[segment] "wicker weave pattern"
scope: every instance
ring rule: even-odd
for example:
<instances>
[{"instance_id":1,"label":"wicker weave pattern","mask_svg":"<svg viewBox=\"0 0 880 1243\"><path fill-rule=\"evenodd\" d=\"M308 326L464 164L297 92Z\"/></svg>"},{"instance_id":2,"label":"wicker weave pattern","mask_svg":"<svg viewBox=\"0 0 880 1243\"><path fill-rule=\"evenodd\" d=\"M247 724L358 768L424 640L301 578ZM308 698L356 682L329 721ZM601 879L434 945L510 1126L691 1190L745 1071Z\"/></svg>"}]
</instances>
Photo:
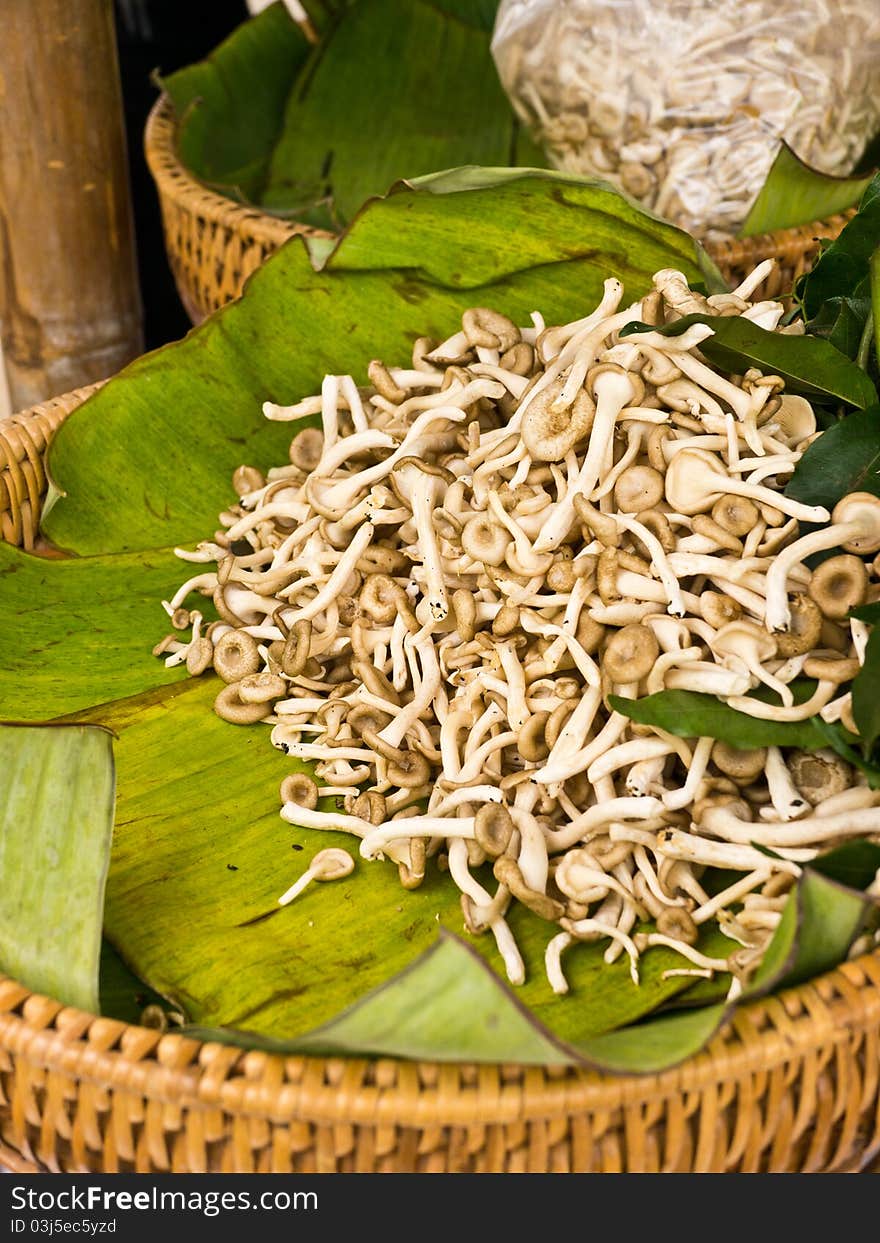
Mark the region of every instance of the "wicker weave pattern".
<instances>
[{"instance_id":1,"label":"wicker weave pattern","mask_svg":"<svg viewBox=\"0 0 880 1243\"><path fill-rule=\"evenodd\" d=\"M319 231L303 226L290 224L252 208L243 207L201 185L182 165L175 151L173 110L164 95L152 109L145 131L145 155L159 192L168 257L183 304L194 324L238 295L249 275L284 242L296 233L316 235Z\"/></svg>"},{"instance_id":2,"label":"wicker weave pattern","mask_svg":"<svg viewBox=\"0 0 880 1243\"><path fill-rule=\"evenodd\" d=\"M880 960L875 955L847 965L817 982L743 1010L705 1052L674 1070L648 1078L611 1078L584 1071L269 1056L157 1033L70 1010L0 977L0 1158L20 1169L109 1172L771 1172L853 1170L864 1167L880 1146Z\"/></svg>"}]
</instances>

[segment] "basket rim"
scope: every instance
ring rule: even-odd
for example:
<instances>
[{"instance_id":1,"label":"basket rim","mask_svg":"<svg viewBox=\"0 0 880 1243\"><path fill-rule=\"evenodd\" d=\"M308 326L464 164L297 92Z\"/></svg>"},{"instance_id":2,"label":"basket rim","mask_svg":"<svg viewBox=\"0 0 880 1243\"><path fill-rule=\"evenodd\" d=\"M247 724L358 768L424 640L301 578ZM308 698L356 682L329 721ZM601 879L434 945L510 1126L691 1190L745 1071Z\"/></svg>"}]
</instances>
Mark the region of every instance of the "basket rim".
<instances>
[{"instance_id":1,"label":"basket rim","mask_svg":"<svg viewBox=\"0 0 880 1243\"><path fill-rule=\"evenodd\" d=\"M291 223L270 215L255 207L237 203L200 182L183 164L177 151L176 134L176 118L170 97L164 91L155 102L148 115L144 132L144 154L161 198L167 198L184 210L260 244L277 247L296 234L323 236L322 231L307 225Z\"/></svg>"}]
</instances>

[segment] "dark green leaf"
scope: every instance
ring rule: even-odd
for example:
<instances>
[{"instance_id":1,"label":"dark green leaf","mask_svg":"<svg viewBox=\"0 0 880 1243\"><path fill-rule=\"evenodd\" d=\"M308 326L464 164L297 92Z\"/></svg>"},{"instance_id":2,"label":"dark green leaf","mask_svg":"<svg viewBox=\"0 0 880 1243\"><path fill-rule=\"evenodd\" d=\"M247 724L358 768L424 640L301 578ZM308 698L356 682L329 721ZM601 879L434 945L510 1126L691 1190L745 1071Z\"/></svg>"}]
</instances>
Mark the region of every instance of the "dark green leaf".
<instances>
[{"instance_id":1,"label":"dark green leaf","mask_svg":"<svg viewBox=\"0 0 880 1243\"><path fill-rule=\"evenodd\" d=\"M178 119L177 140L180 159L199 179L236 198L258 201L267 177L271 154L282 127L284 107L296 75L312 49L301 28L290 18L284 5L277 2L240 27L205 60L159 80L172 99Z\"/></svg>"},{"instance_id":2,"label":"dark green leaf","mask_svg":"<svg viewBox=\"0 0 880 1243\"><path fill-rule=\"evenodd\" d=\"M880 405L875 405L854 413L833 425L811 444L799 462L785 490L786 495L807 505L820 505L832 510L837 501L849 492L861 490L880 496Z\"/></svg>"},{"instance_id":3,"label":"dark green leaf","mask_svg":"<svg viewBox=\"0 0 880 1243\"><path fill-rule=\"evenodd\" d=\"M138 360L63 423L50 448L48 465L63 495L44 519L44 531L56 545L83 554L161 547L202 540L217 527L217 514L235 498L229 480L242 461L264 468L286 460L292 425L267 422L260 411L263 400L289 402L319 390L324 373L351 373L364 382L366 363L373 357L404 361L417 335L442 337L455 329L465 308L488 303L523 322L539 306L551 323L580 315L599 300L606 276L620 276L632 298L650 289L652 272L672 265L696 280L713 271L703 252L681 231L647 216L603 183L590 183L552 173L482 171L479 188L403 190L366 208L320 272L314 271L302 240L294 238L250 279L246 297L222 310L184 340Z\"/></svg>"},{"instance_id":4,"label":"dark green leaf","mask_svg":"<svg viewBox=\"0 0 880 1243\"><path fill-rule=\"evenodd\" d=\"M880 735L880 629L875 627L872 631L867 644L862 667L852 685L852 699L853 717L858 730L862 746L866 754L871 754Z\"/></svg>"},{"instance_id":5,"label":"dark green leaf","mask_svg":"<svg viewBox=\"0 0 880 1243\"><path fill-rule=\"evenodd\" d=\"M750 749L765 746L791 746L810 750L824 745L823 739L816 731L813 718L795 722L780 722L752 717L736 710L712 695L680 690L669 690L633 700L611 695L610 701L615 710L640 723L654 725L680 737L712 737L740 749Z\"/></svg>"},{"instance_id":6,"label":"dark green leaf","mask_svg":"<svg viewBox=\"0 0 880 1243\"><path fill-rule=\"evenodd\" d=\"M870 294L867 277L853 292L852 296L831 298L824 303L819 312L809 323L807 328L810 335L823 338L846 356L855 361L859 351L868 317L871 310Z\"/></svg>"},{"instance_id":7,"label":"dark green leaf","mask_svg":"<svg viewBox=\"0 0 880 1243\"><path fill-rule=\"evenodd\" d=\"M171 628L160 604L187 578L190 568L168 551L58 561L28 555L0 541L0 597L7 624L0 623L4 636L4 660L0 666L0 704L6 719L41 720L63 716L106 701L126 698L139 692L186 679L185 669L165 669L163 660L151 656L151 649ZM206 615L214 616L209 601L195 595L189 602L209 605Z\"/></svg>"},{"instance_id":8,"label":"dark green leaf","mask_svg":"<svg viewBox=\"0 0 880 1243\"><path fill-rule=\"evenodd\" d=\"M840 177L821 172L802 161L786 143L782 143L769 173L749 213L739 235L745 236L803 225L828 218L857 204L871 180L872 175Z\"/></svg>"},{"instance_id":9,"label":"dark green leaf","mask_svg":"<svg viewBox=\"0 0 880 1243\"><path fill-rule=\"evenodd\" d=\"M654 329L668 336L679 336L695 323L705 323L713 328L713 336L700 343L700 351L721 369L740 374L751 366L783 377L788 390L812 398L841 401L858 408L863 408L877 402L877 394L873 384L865 372L827 341L814 337L782 334L766 330L739 316L723 317L688 315L661 329ZM622 331L621 336L646 329L645 325L630 325Z\"/></svg>"},{"instance_id":10,"label":"dark green leaf","mask_svg":"<svg viewBox=\"0 0 880 1243\"><path fill-rule=\"evenodd\" d=\"M33 990L88 1011L97 1012L103 899L113 822L114 772L111 736L106 730L85 725L44 727L0 725L0 876L0 969Z\"/></svg>"},{"instance_id":11,"label":"dark green leaf","mask_svg":"<svg viewBox=\"0 0 880 1243\"><path fill-rule=\"evenodd\" d=\"M126 1023L140 1024L145 1006L156 1005L167 1011L167 1006L163 999L146 985L130 970L114 947L106 939L101 942L100 959L100 1012L102 1016L113 1018Z\"/></svg>"},{"instance_id":12,"label":"dark green leaf","mask_svg":"<svg viewBox=\"0 0 880 1243\"><path fill-rule=\"evenodd\" d=\"M857 214L845 227L839 237L825 247L811 270L798 282L797 291L804 315L808 321L817 316L825 303L831 298L851 296L867 274L871 256L880 244L880 174L876 174L864 191Z\"/></svg>"}]
</instances>

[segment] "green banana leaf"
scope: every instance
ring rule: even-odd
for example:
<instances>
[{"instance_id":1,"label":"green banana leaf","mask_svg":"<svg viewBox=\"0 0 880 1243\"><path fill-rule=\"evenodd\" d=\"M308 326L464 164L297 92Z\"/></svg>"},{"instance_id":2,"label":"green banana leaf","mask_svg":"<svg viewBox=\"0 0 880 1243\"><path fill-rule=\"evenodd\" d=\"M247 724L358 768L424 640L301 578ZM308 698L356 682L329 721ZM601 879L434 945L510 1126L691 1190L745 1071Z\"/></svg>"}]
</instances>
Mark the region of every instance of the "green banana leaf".
<instances>
[{"instance_id":1,"label":"green banana leaf","mask_svg":"<svg viewBox=\"0 0 880 1243\"><path fill-rule=\"evenodd\" d=\"M843 177L823 173L807 164L783 141L768 175L740 231L741 237L804 225L828 218L856 205L871 180L873 173Z\"/></svg>"},{"instance_id":2,"label":"green banana leaf","mask_svg":"<svg viewBox=\"0 0 880 1243\"><path fill-rule=\"evenodd\" d=\"M360 0L355 4L334 5L314 0L307 6L315 45L279 3L239 27L208 59L159 80L176 107L180 159L198 178L234 199L259 205L264 211L334 230L344 227L368 198L385 192L392 182L464 163L544 165L544 158L519 124L499 82L489 45L498 0Z\"/></svg>"},{"instance_id":3,"label":"green banana leaf","mask_svg":"<svg viewBox=\"0 0 880 1243\"><path fill-rule=\"evenodd\" d=\"M290 907L278 909L277 898L324 845L346 843L341 835L293 829L278 817L278 786L293 764L268 744L266 728L227 725L211 713L217 678L190 681L149 654L169 625L160 604L194 568L174 558L170 547L209 536L232 495L228 476L243 459L261 466L283 461L292 428L262 421L261 400L290 401L316 389L324 372L350 370L361 380L369 358L402 359L416 335L451 333L466 306L487 303L521 319L538 307L553 321L579 315L599 298L603 277L619 275L633 298L646 290L653 270L672 265L715 288L717 276L690 238L643 213L604 185L554 174L460 170L369 204L319 271L297 238L254 275L242 300L218 313L185 340L138 361L87 402L59 430L49 458L58 498L45 523L48 536L79 557L48 562L8 548L0 555L0 626L12 657L0 666L0 702L8 715L110 726L116 732L117 808L104 915L105 934L133 973L201 1029L245 1030L247 1043L459 1059L582 1060L619 1069L655 1069L696 1049L721 1018L709 1011L651 1019L650 1028L630 1027L686 993L691 980L662 975L682 962L671 950L655 949L643 958L640 987L633 986L625 960L606 966L600 945L577 945L565 956L571 995L553 996L541 968L548 928L523 908L511 916L529 976L515 997L500 983L498 958L489 936L435 946L439 930L461 930L457 893L448 877L436 872L415 893L402 890L391 865L360 862L346 880L310 887ZM707 936L706 952L723 954L729 945L717 931ZM830 946L836 962L848 947L842 934ZM129 978L120 1003L138 1002ZM27 962L14 970L31 984Z\"/></svg>"},{"instance_id":4,"label":"green banana leaf","mask_svg":"<svg viewBox=\"0 0 880 1243\"><path fill-rule=\"evenodd\" d=\"M48 727L5 725L0 726L0 773L2 780L0 819L0 969L37 991L89 1011L98 1010L102 912L114 810L114 770L110 732L87 725Z\"/></svg>"}]
</instances>

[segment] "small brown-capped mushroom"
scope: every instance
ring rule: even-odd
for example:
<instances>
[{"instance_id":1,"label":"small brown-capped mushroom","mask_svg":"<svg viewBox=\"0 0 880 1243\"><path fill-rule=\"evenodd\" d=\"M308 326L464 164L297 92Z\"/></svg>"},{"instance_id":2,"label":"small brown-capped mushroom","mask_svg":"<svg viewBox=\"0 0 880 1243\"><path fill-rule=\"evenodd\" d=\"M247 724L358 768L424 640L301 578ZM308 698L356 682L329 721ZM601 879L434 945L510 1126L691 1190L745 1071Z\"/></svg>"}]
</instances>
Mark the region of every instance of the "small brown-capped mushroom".
<instances>
[{"instance_id":1,"label":"small brown-capped mushroom","mask_svg":"<svg viewBox=\"0 0 880 1243\"><path fill-rule=\"evenodd\" d=\"M666 908L656 919L657 932L661 935L693 947L698 939L699 934L697 926L692 917L684 907L679 906Z\"/></svg>"},{"instance_id":2,"label":"small brown-capped mushroom","mask_svg":"<svg viewBox=\"0 0 880 1243\"><path fill-rule=\"evenodd\" d=\"M603 668L614 684L637 683L647 676L659 656L659 645L653 631L647 626L637 623L625 626L611 635L606 642L602 658Z\"/></svg>"},{"instance_id":3,"label":"small brown-capped mushroom","mask_svg":"<svg viewBox=\"0 0 880 1243\"><path fill-rule=\"evenodd\" d=\"M507 603L498 612L492 622L491 629L493 634L501 638L511 635L520 628L520 611L517 606Z\"/></svg>"},{"instance_id":4,"label":"small brown-capped mushroom","mask_svg":"<svg viewBox=\"0 0 880 1243\"><path fill-rule=\"evenodd\" d=\"M289 803L312 810L317 808L319 796L318 787L314 780L303 772L290 773L282 782L280 789L280 797L282 804Z\"/></svg>"},{"instance_id":5,"label":"small brown-capped mushroom","mask_svg":"<svg viewBox=\"0 0 880 1243\"><path fill-rule=\"evenodd\" d=\"M365 732L379 734L392 719L390 714L384 712L372 703L355 703L347 712L346 721L349 727L359 736L363 736Z\"/></svg>"},{"instance_id":6,"label":"small brown-capped mushroom","mask_svg":"<svg viewBox=\"0 0 880 1243\"><path fill-rule=\"evenodd\" d=\"M526 885L519 867L515 860L506 855L501 855L494 860L493 871L496 879L507 887L516 898L541 918L551 922L556 922L564 916L565 908L562 903Z\"/></svg>"},{"instance_id":7,"label":"small brown-capped mushroom","mask_svg":"<svg viewBox=\"0 0 880 1243\"><path fill-rule=\"evenodd\" d=\"M213 665L215 670L226 683L236 683L243 678L258 672L261 664L257 641L245 631L231 630L220 636L214 645L213 654Z\"/></svg>"},{"instance_id":8,"label":"small brown-capped mushroom","mask_svg":"<svg viewBox=\"0 0 880 1243\"><path fill-rule=\"evenodd\" d=\"M461 542L464 552L475 561L481 561L484 565L498 567L504 563L511 540L509 532L487 513L477 513L466 522L461 534Z\"/></svg>"},{"instance_id":9,"label":"small brown-capped mushroom","mask_svg":"<svg viewBox=\"0 0 880 1243\"><path fill-rule=\"evenodd\" d=\"M408 890L413 890L419 887L423 883L425 876L427 843L424 838L413 837L409 839L409 863L398 862L398 875L402 887Z\"/></svg>"},{"instance_id":10,"label":"small brown-capped mushroom","mask_svg":"<svg viewBox=\"0 0 880 1243\"><path fill-rule=\"evenodd\" d=\"M577 443L585 438L592 428L595 411L594 402L583 389L579 390L571 405L561 409L555 408L564 389L564 380L559 378L548 385L530 401L523 416L521 427L522 442L534 462L561 462Z\"/></svg>"},{"instance_id":11,"label":"small brown-capped mushroom","mask_svg":"<svg viewBox=\"0 0 880 1243\"><path fill-rule=\"evenodd\" d=\"M795 785L799 791L810 804L815 807L848 789L852 782L852 769L842 758L828 748L811 753L799 750L790 753L788 757L788 767Z\"/></svg>"},{"instance_id":12,"label":"small brown-capped mushroom","mask_svg":"<svg viewBox=\"0 0 880 1243\"><path fill-rule=\"evenodd\" d=\"M402 788L413 789L426 785L430 781L431 772L428 760L422 755L416 752L400 749L393 758L387 760L387 774L389 782Z\"/></svg>"},{"instance_id":13,"label":"small brown-capped mushroom","mask_svg":"<svg viewBox=\"0 0 880 1243\"><path fill-rule=\"evenodd\" d=\"M348 852L340 848L331 847L318 852L313 858L305 873L278 899L278 906L286 906L291 902L313 881L330 881L344 878L354 871L354 860Z\"/></svg>"},{"instance_id":14,"label":"small brown-capped mushroom","mask_svg":"<svg viewBox=\"0 0 880 1243\"><path fill-rule=\"evenodd\" d=\"M733 779L739 784L746 784L756 779L764 770L767 758L767 751L764 747L747 750L735 748L722 741L715 741L712 748L712 760L720 771Z\"/></svg>"},{"instance_id":15,"label":"small brown-capped mushroom","mask_svg":"<svg viewBox=\"0 0 880 1243\"><path fill-rule=\"evenodd\" d=\"M472 641L476 633L477 610L475 597L473 593L463 588L459 588L454 592L451 600L456 631L466 643Z\"/></svg>"},{"instance_id":16,"label":"small brown-capped mushroom","mask_svg":"<svg viewBox=\"0 0 880 1243\"><path fill-rule=\"evenodd\" d=\"M474 307L465 311L462 316L462 329L471 347L498 350L503 354L515 347L521 340L520 330L509 318L494 310L483 307Z\"/></svg>"},{"instance_id":17,"label":"small brown-capped mushroom","mask_svg":"<svg viewBox=\"0 0 880 1243\"><path fill-rule=\"evenodd\" d=\"M238 496L243 497L264 487L266 482L265 477L257 468L251 466L243 465L237 468L232 477L232 485Z\"/></svg>"},{"instance_id":18,"label":"small brown-capped mushroom","mask_svg":"<svg viewBox=\"0 0 880 1243\"><path fill-rule=\"evenodd\" d=\"M724 494L716 500L711 510L711 516L715 523L735 538L742 538L755 528L760 518L757 506L746 497Z\"/></svg>"},{"instance_id":19,"label":"small brown-capped mushroom","mask_svg":"<svg viewBox=\"0 0 880 1243\"><path fill-rule=\"evenodd\" d=\"M833 682L838 685L852 681L860 672L861 666L857 657L847 657L832 651L820 651L811 653L804 662L803 671L806 676L821 681Z\"/></svg>"},{"instance_id":20,"label":"small brown-capped mushroom","mask_svg":"<svg viewBox=\"0 0 880 1243\"><path fill-rule=\"evenodd\" d=\"M573 506L576 516L599 541L606 548L617 548L621 541L619 527L611 516L602 512L593 506L582 496L578 494L573 497Z\"/></svg>"},{"instance_id":21,"label":"small brown-capped mushroom","mask_svg":"<svg viewBox=\"0 0 880 1243\"><path fill-rule=\"evenodd\" d=\"M517 748L522 758L528 762L538 762L546 758L549 754L550 748L546 740L545 731L547 723L550 718L550 712L540 711L532 714L519 733L517 741Z\"/></svg>"},{"instance_id":22,"label":"small brown-capped mushroom","mask_svg":"<svg viewBox=\"0 0 880 1243\"><path fill-rule=\"evenodd\" d=\"M801 655L814 649L819 642L822 626L822 615L817 605L805 593L799 593L791 597L789 604L790 619L788 629L776 634L777 650L779 656L785 659Z\"/></svg>"},{"instance_id":23,"label":"small brown-capped mushroom","mask_svg":"<svg viewBox=\"0 0 880 1243\"><path fill-rule=\"evenodd\" d=\"M187 672L192 676L199 676L212 666L213 660L213 645L210 639L205 636L194 636L187 649L186 662Z\"/></svg>"},{"instance_id":24,"label":"small brown-capped mushroom","mask_svg":"<svg viewBox=\"0 0 880 1243\"><path fill-rule=\"evenodd\" d=\"M768 488L733 477L726 472L720 460L708 451L698 448L685 448L673 456L667 468L665 479L666 498L674 510L685 515L692 515L712 509L718 498L728 494L741 496L776 507L781 512L803 521L826 524L829 517L828 511L821 507L804 505Z\"/></svg>"},{"instance_id":25,"label":"small brown-capped mushroom","mask_svg":"<svg viewBox=\"0 0 880 1243\"><path fill-rule=\"evenodd\" d=\"M786 594L788 575L809 556L841 545L847 553L870 554L880 549L880 499L866 492L855 492L844 496L834 508L831 524L798 539L777 554L766 576L766 625L769 630L786 630L789 622L789 612Z\"/></svg>"},{"instance_id":26,"label":"small brown-capped mushroom","mask_svg":"<svg viewBox=\"0 0 880 1243\"><path fill-rule=\"evenodd\" d=\"M443 490L454 481L454 476L442 467L434 466L414 457L403 457L391 471L391 484L398 497L411 508L427 583L426 597L430 616L435 621L442 621L448 616L448 606L443 569L434 522L434 511L442 501Z\"/></svg>"},{"instance_id":27,"label":"small brown-capped mushroom","mask_svg":"<svg viewBox=\"0 0 880 1243\"><path fill-rule=\"evenodd\" d=\"M279 676L267 671L248 675L240 680L237 687L239 697L242 703L249 704L261 704L273 702L283 697L287 691L287 683Z\"/></svg>"},{"instance_id":28,"label":"small brown-capped mushroom","mask_svg":"<svg viewBox=\"0 0 880 1243\"><path fill-rule=\"evenodd\" d=\"M853 554L842 554L829 558L814 569L807 592L819 607L825 617L838 621L845 620L851 609L865 602L869 583L867 570L863 561Z\"/></svg>"},{"instance_id":29,"label":"small brown-capped mushroom","mask_svg":"<svg viewBox=\"0 0 880 1243\"><path fill-rule=\"evenodd\" d=\"M289 458L292 464L308 475L320 464L324 446L324 439L323 434L319 428L312 426L301 429L291 440L289 451Z\"/></svg>"},{"instance_id":30,"label":"small brown-capped mushroom","mask_svg":"<svg viewBox=\"0 0 880 1243\"><path fill-rule=\"evenodd\" d=\"M372 573L366 578L358 599L359 606L367 615L380 624L385 625L392 623L399 614L401 603L408 607L409 603L403 588L385 573Z\"/></svg>"},{"instance_id":31,"label":"small brown-capped mushroom","mask_svg":"<svg viewBox=\"0 0 880 1243\"><path fill-rule=\"evenodd\" d=\"M303 674L310 656L310 650L312 631L312 622L306 619L300 619L294 623L284 644L280 660L281 671L290 677L298 677Z\"/></svg>"},{"instance_id":32,"label":"small brown-capped mushroom","mask_svg":"<svg viewBox=\"0 0 880 1243\"><path fill-rule=\"evenodd\" d=\"M534 347L521 341L502 354L499 361L501 367L505 370L524 377L530 376L534 368L535 362Z\"/></svg>"},{"instance_id":33,"label":"small brown-capped mushroom","mask_svg":"<svg viewBox=\"0 0 880 1243\"><path fill-rule=\"evenodd\" d=\"M474 818L474 838L489 859L495 859L503 855L509 847L515 828L510 812L501 804L493 802L486 802L479 807Z\"/></svg>"},{"instance_id":34,"label":"small brown-capped mushroom","mask_svg":"<svg viewBox=\"0 0 880 1243\"><path fill-rule=\"evenodd\" d=\"M367 374L370 382L379 394L394 405L399 405L406 399L407 393L394 380L391 374L382 361L375 359L369 363Z\"/></svg>"},{"instance_id":35,"label":"small brown-capped mushroom","mask_svg":"<svg viewBox=\"0 0 880 1243\"><path fill-rule=\"evenodd\" d=\"M238 697L238 684L233 682L225 686L217 696L214 702L214 709L217 715L227 722L239 725L254 724L268 716L271 711L271 703L244 704Z\"/></svg>"},{"instance_id":36,"label":"small brown-capped mushroom","mask_svg":"<svg viewBox=\"0 0 880 1243\"><path fill-rule=\"evenodd\" d=\"M388 816L386 799L381 793L375 790L371 790L360 793L353 803L351 810L352 815L366 821L372 825L378 826L385 822Z\"/></svg>"},{"instance_id":37,"label":"small brown-capped mushroom","mask_svg":"<svg viewBox=\"0 0 880 1243\"><path fill-rule=\"evenodd\" d=\"M635 465L629 467L620 474L614 486L614 498L619 509L625 513L636 514L644 510L652 510L664 499L664 477L650 465Z\"/></svg>"}]
</instances>

